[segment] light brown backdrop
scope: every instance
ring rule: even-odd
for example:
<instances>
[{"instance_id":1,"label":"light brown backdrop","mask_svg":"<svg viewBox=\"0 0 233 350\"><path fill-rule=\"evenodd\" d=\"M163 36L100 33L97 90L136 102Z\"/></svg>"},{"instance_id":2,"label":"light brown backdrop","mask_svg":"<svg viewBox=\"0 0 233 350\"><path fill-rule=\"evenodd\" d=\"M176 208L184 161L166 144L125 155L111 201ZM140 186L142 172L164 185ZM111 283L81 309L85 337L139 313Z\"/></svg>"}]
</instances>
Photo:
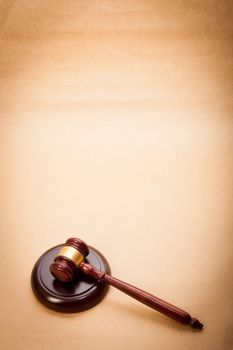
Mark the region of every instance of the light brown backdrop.
<instances>
[{"instance_id":1,"label":"light brown backdrop","mask_svg":"<svg viewBox=\"0 0 233 350\"><path fill-rule=\"evenodd\" d=\"M0 229L1 287L0 328L2 349L134 349L190 349L231 350L233 345L232 240L233 111L232 98L232 1L70 1L6 1L0 0L1 38L0 75L0 167ZM128 281L186 309L206 324L204 331L198 333L173 322L115 290L111 290L103 302L95 308L81 314L63 315L46 309L35 299L30 287L30 273L37 258L46 250L76 234L103 252L108 258L114 275Z\"/></svg>"}]
</instances>

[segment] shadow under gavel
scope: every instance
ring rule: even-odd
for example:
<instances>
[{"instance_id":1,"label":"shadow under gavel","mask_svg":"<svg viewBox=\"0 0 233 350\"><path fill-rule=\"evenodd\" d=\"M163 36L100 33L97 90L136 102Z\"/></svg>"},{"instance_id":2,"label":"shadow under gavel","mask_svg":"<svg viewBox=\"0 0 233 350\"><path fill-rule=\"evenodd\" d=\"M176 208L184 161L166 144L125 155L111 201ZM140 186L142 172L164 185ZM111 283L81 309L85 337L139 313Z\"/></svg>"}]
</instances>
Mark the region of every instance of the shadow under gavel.
<instances>
[{"instance_id":1,"label":"shadow under gavel","mask_svg":"<svg viewBox=\"0 0 233 350\"><path fill-rule=\"evenodd\" d=\"M76 277L78 269L80 269L88 276L90 276L96 279L100 282L104 282L118 289L142 303L183 324L187 324L194 328L199 329L203 329L203 324L195 318L191 317L189 313L157 297L136 287L111 276L99 270L93 266L85 262L85 257L88 255L89 251L88 247L85 242L77 238L69 238L56 257L50 268L52 275L58 280L65 283L73 281Z\"/></svg>"}]
</instances>

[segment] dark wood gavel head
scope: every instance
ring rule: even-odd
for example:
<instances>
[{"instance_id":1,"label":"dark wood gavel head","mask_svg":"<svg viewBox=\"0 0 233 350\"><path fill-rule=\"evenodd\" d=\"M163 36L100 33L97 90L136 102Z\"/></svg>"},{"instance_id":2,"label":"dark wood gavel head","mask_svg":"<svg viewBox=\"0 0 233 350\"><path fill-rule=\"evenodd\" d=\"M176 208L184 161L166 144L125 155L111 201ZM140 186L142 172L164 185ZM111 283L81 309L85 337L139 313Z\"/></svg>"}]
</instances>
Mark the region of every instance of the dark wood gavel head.
<instances>
[{"instance_id":1,"label":"dark wood gavel head","mask_svg":"<svg viewBox=\"0 0 233 350\"><path fill-rule=\"evenodd\" d=\"M79 266L84 260L89 253L89 249L85 242L78 238L69 238L61 249L58 254L55 258L54 261L50 267L50 270L53 276L58 280L62 282L70 282L74 280Z\"/></svg>"}]
</instances>

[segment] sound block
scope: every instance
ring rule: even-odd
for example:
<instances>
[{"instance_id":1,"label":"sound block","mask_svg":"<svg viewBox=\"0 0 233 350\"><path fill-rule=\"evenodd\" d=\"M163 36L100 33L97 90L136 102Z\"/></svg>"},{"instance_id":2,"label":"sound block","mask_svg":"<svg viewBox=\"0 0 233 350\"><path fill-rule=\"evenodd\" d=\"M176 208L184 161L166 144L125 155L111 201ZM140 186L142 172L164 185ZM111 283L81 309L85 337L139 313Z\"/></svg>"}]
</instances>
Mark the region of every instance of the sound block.
<instances>
[{"instance_id":1,"label":"sound block","mask_svg":"<svg viewBox=\"0 0 233 350\"><path fill-rule=\"evenodd\" d=\"M50 272L49 268L53 261L63 245L61 244L50 249L41 256L35 264L32 272L31 279L32 288L37 298L47 307L56 311L68 313L73 312L78 312L86 310L98 304L105 296L109 288L109 285L86 276L81 270L77 274L77 278L75 281L68 283L63 283L55 279ZM99 251L94 248L89 246L89 253L85 260L88 263L100 270L108 274L111 274L110 267L106 259Z\"/></svg>"}]
</instances>

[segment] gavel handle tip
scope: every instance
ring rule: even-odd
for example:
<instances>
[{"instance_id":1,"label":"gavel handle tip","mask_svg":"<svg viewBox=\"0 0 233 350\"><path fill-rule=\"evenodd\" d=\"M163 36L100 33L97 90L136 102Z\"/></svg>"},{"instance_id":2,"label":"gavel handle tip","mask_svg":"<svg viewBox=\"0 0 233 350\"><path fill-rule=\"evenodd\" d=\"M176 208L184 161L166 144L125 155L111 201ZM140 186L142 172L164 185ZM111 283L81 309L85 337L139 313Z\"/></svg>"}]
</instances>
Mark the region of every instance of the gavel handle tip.
<instances>
[{"instance_id":1,"label":"gavel handle tip","mask_svg":"<svg viewBox=\"0 0 233 350\"><path fill-rule=\"evenodd\" d=\"M191 318L190 325L192 327L196 329L197 329L201 330L204 326L202 323L195 318Z\"/></svg>"}]
</instances>

